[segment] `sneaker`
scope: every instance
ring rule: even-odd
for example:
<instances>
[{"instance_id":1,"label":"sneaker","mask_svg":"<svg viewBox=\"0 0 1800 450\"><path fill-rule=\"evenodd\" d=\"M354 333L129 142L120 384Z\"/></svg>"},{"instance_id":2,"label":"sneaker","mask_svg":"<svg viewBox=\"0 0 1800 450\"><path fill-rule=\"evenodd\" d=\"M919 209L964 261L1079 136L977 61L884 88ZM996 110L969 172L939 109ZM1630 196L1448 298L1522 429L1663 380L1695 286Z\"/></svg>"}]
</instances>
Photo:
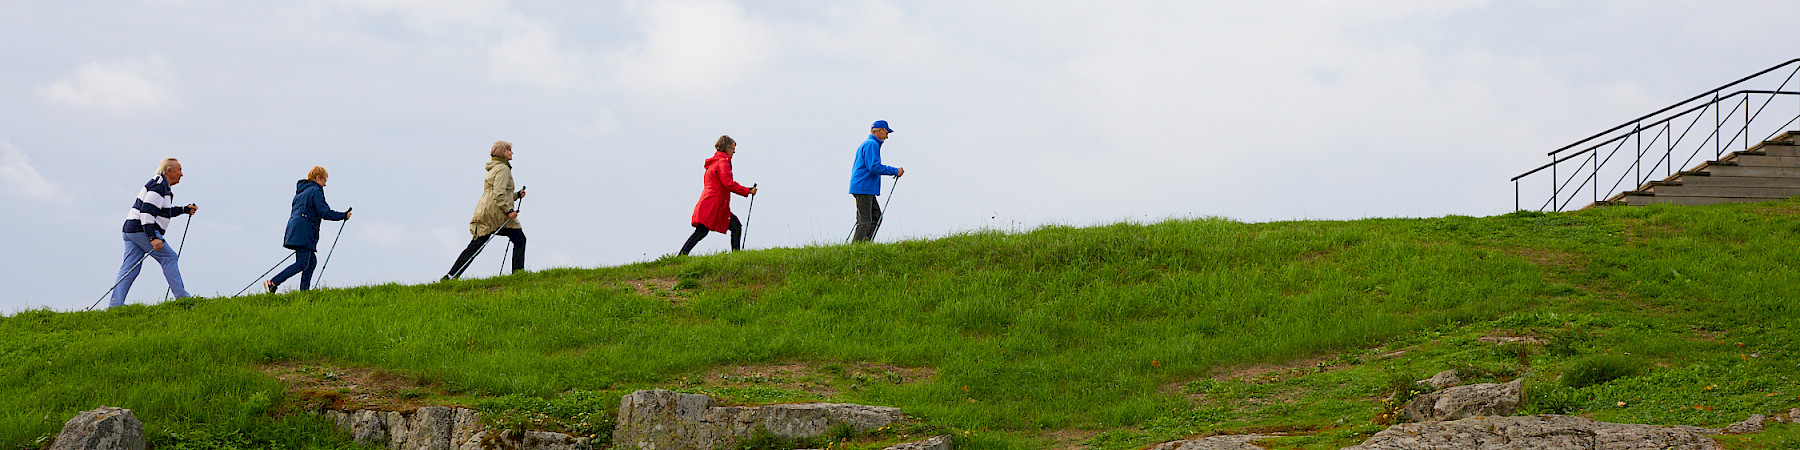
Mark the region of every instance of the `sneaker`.
<instances>
[{"instance_id":1,"label":"sneaker","mask_svg":"<svg viewBox=\"0 0 1800 450\"><path fill-rule=\"evenodd\" d=\"M267 292L272 294L276 292L278 285L274 284L271 280L265 280L265 289Z\"/></svg>"}]
</instances>

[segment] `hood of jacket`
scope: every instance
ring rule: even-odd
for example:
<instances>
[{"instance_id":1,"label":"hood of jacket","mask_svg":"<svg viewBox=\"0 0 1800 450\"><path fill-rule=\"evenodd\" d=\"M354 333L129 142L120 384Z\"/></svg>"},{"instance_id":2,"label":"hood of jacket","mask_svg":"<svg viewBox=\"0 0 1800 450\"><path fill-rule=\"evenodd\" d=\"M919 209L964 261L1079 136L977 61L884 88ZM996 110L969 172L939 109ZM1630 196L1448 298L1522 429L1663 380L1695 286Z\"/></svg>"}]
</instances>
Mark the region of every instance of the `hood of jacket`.
<instances>
[{"instance_id":1,"label":"hood of jacket","mask_svg":"<svg viewBox=\"0 0 1800 450\"><path fill-rule=\"evenodd\" d=\"M504 165L510 168L511 166L509 161L499 157L493 157L490 161L485 164L484 167L486 170L491 171L498 165Z\"/></svg>"},{"instance_id":2,"label":"hood of jacket","mask_svg":"<svg viewBox=\"0 0 1800 450\"><path fill-rule=\"evenodd\" d=\"M716 151L714 155L703 163L703 167L709 167L716 161L730 161L731 155L721 151Z\"/></svg>"},{"instance_id":3,"label":"hood of jacket","mask_svg":"<svg viewBox=\"0 0 1800 450\"><path fill-rule=\"evenodd\" d=\"M321 188L324 187L315 182L309 179L302 179L297 181L296 194L303 192L310 187L317 187Z\"/></svg>"}]
</instances>

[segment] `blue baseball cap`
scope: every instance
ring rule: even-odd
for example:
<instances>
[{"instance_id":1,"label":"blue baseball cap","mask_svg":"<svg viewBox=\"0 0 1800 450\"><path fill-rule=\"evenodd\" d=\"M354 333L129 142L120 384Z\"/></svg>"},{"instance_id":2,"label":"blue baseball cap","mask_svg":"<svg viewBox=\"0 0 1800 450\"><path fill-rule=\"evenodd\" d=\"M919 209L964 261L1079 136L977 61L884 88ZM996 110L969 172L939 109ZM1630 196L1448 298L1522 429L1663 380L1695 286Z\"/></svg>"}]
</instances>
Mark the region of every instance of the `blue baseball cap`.
<instances>
[{"instance_id":1,"label":"blue baseball cap","mask_svg":"<svg viewBox=\"0 0 1800 450\"><path fill-rule=\"evenodd\" d=\"M875 121L871 127L871 129L878 128L885 129L891 133L895 131L889 126L887 121L883 120Z\"/></svg>"}]
</instances>

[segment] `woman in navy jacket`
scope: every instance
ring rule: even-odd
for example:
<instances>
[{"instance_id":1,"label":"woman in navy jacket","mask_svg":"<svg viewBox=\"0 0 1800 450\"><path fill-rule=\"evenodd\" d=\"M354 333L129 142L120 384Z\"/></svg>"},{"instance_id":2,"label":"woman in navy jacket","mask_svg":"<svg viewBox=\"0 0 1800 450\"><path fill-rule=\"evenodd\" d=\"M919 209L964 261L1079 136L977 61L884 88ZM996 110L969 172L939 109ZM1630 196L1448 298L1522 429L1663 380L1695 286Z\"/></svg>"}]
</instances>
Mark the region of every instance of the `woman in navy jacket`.
<instances>
[{"instance_id":1,"label":"woman in navy jacket","mask_svg":"<svg viewBox=\"0 0 1800 450\"><path fill-rule=\"evenodd\" d=\"M307 174L307 179L297 181L296 194L292 202L292 208L285 232L284 247L295 250L296 258L294 263L269 280L265 281L265 289L273 294L279 285L296 274L300 274L300 290L310 290L312 276L316 263L316 245L318 241L321 220L347 220L351 213L332 211L324 198L323 189L329 176L324 168L315 165Z\"/></svg>"}]
</instances>

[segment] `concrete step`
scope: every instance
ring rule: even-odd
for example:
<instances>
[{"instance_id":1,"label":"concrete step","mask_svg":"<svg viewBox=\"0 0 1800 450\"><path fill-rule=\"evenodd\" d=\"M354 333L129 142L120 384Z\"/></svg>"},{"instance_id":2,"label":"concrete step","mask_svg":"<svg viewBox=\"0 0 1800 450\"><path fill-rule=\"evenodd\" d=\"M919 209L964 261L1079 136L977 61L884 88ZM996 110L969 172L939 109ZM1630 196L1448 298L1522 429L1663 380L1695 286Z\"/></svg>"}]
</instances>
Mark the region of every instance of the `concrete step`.
<instances>
[{"instance_id":1,"label":"concrete step","mask_svg":"<svg viewBox=\"0 0 1800 450\"><path fill-rule=\"evenodd\" d=\"M1725 203L1743 203L1773 201L1773 199L1733 198L1707 197L1649 196L1627 196L1626 204L1636 206L1655 204L1702 205Z\"/></svg>"},{"instance_id":2,"label":"concrete step","mask_svg":"<svg viewBox=\"0 0 1800 450\"><path fill-rule=\"evenodd\" d=\"M1703 170L1708 176L1719 177L1759 177L1782 178L1800 178L1800 168L1780 167L1727 166L1710 166Z\"/></svg>"},{"instance_id":3,"label":"concrete step","mask_svg":"<svg viewBox=\"0 0 1800 450\"><path fill-rule=\"evenodd\" d=\"M1742 152L1733 155L1731 161L1736 162L1739 167L1800 167L1800 157L1776 156L1772 156L1758 155L1751 153Z\"/></svg>"},{"instance_id":4,"label":"concrete step","mask_svg":"<svg viewBox=\"0 0 1800 450\"><path fill-rule=\"evenodd\" d=\"M1800 157L1800 146L1786 145L1765 145L1754 149L1768 156L1785 157Z\"/></svg>"},{"instance_id":5,"label":"concrete step","mask_svg":"<svg viewBox=\"0 0 1800 450\"><path fill-rule=\"evenodd\" d=\"M1758 187L1709 186L1657 186L1647 189L1649 193L1656 197L1673 196L1702 197L1779 199L1800 196L1800 188Z\"/></svg>"},{"instance_id":6,"label":"concrete step","mask_svg":"<svg viewBox=\"0 0 1800 450\"><path fill-rule=\"evenodd\" d=\"M1800 178L1760 177L1713 176L1696 176L1692 177L1678 177L1674 185L1684 186L1733 187L1778 188L1800 188ZM1666 182L1655 182L1652 184L1660 184Z\"/></svg>"}]
</instances>

